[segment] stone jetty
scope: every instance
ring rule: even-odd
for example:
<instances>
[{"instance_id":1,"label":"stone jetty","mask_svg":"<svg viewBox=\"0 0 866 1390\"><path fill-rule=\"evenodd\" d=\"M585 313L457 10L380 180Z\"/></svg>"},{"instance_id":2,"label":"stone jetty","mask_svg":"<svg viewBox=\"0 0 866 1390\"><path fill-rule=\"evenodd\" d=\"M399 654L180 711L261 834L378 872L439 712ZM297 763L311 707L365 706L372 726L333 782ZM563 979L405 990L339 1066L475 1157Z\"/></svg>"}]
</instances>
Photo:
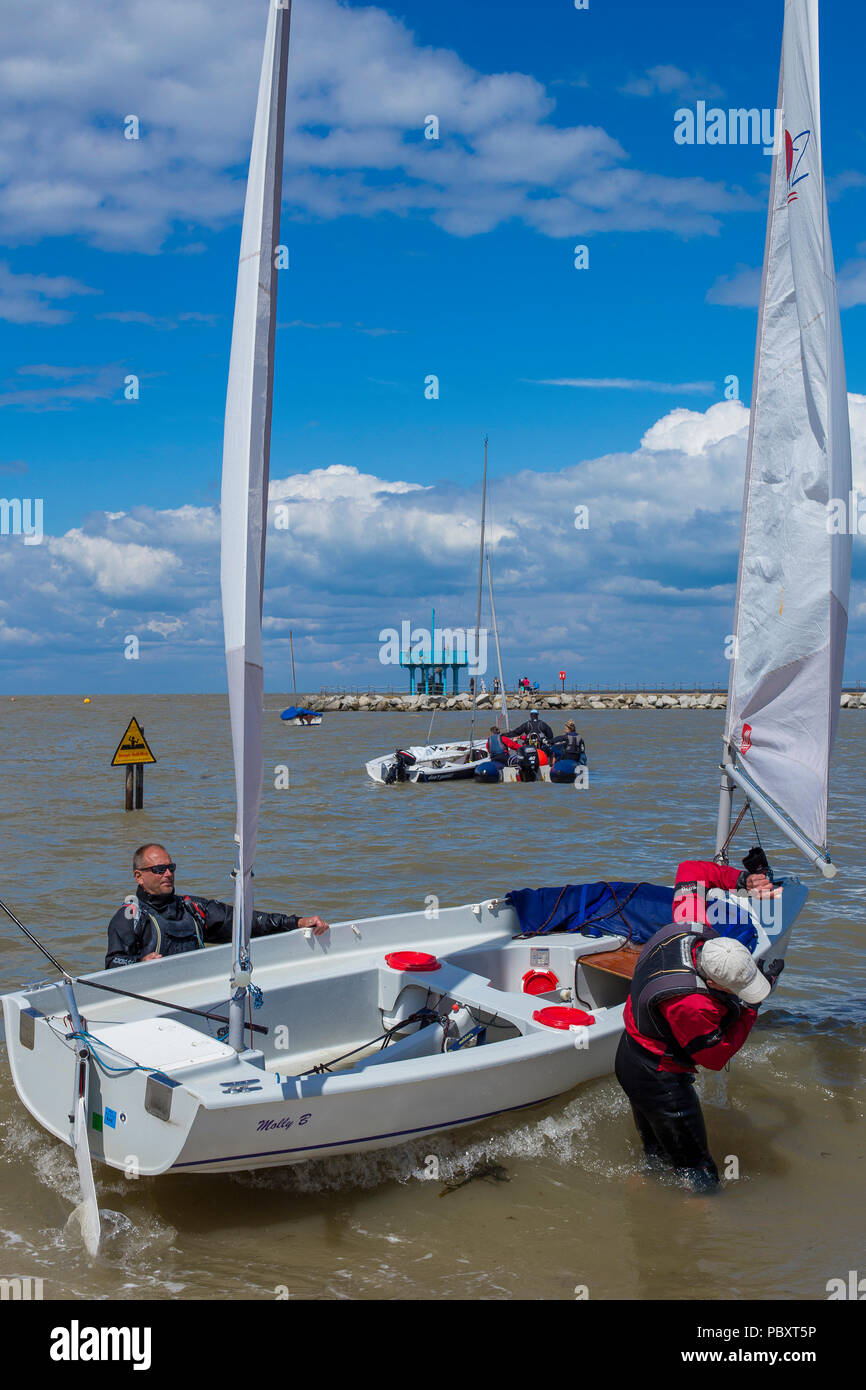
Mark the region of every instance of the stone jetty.
<instances>
[{"instance_id":1,"label":"stone jetty","mask_svg":"<svg viewBox=\"0 0 866 1390\"><path fill-rule=\"evenodd\" d=\"M509 692L507 698L509 711L528 711L534 708L554 712L593 710L720 710L726 708L727 698L724 694L695 691L666 693L634 692L617 693L590 691L525 695ZM325 693L291 696L292 703L322 712L350 711L355 712L431 712L435 709L464 711L471 709L471 697L465 693L455 696L402 695L369 693L361 694ZM866 693L842 693L840 704L844 708L866 708ZM499 698L487 692L478 695L476 707L479 711L500 709Z\"/></svg>"}]
</instances>

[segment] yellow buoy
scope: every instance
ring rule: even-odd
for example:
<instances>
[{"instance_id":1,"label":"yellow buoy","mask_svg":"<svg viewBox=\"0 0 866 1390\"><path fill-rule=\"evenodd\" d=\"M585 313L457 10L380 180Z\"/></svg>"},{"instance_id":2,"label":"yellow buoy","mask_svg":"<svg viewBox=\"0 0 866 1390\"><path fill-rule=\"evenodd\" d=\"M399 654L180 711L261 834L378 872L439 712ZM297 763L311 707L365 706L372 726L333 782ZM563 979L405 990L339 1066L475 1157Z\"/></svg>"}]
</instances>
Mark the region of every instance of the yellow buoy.
<instances>
[{"instance_id":1,"label":"yellow buoy","mask_svg":"<svg viewBox=\"0 0 866 1390\"><path fill-rule=\"evenodd\" d=\"M90 703L91 701L90 697L84 697L84 703Z\"/></svg>"}]
</instances>

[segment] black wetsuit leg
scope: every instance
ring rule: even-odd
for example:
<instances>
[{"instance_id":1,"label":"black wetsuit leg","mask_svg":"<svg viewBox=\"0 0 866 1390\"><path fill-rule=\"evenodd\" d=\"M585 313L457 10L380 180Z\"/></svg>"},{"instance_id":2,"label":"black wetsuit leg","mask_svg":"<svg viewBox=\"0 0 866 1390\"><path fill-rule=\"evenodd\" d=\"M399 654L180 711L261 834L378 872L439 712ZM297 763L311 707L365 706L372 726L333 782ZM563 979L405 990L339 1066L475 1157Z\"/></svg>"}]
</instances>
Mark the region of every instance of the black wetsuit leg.
<instances>
[{"instance_id":1,"label":"black wetsuit leg","mask_svg":"<svg viewBox=\"0 0 866 1390\"><path fill-rule=\"evenodd\" d=\"M658 1071L658 1060L623 1032L615 1060L616 1076L630 1101L636 1126L648 1159L652 1162L664 1160L680 1171L698 1190L711 1190L719 1186L718 1170L708 1150L705 1124L692 1074Z\"/></svg>"}]
</instances>

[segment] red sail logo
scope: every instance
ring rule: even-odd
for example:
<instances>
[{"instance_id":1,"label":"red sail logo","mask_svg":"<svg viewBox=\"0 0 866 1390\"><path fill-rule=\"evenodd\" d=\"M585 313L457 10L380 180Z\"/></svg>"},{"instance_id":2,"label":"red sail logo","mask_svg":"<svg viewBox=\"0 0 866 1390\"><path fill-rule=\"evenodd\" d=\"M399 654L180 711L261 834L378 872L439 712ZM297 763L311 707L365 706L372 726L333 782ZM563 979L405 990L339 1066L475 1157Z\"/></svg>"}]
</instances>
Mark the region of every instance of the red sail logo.
<instances>
[{"instance_id":1,"label":"red sail logo","mask_svg":"<svg viewBox=\"0 0 866 1390\"><path fill-rule=\"evenodd\" d=\"M740 749L741 754L745 754L751 747L751 743L752 727L748 724L743 724Z\"/></svg>"}]
</instances>

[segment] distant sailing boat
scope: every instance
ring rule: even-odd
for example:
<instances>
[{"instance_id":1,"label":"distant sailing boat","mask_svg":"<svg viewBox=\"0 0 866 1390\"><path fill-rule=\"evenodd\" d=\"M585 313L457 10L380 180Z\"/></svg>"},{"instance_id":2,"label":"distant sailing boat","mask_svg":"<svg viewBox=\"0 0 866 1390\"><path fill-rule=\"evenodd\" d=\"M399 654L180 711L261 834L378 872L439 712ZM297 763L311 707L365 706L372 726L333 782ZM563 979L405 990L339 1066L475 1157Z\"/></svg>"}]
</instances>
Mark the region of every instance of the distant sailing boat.
<instances>
[{"instance_id":1,"label":"distant sailing boat","mask_svg":"<svg viewBox=\"0 0 866 1390\"><path fill-rule=\"evenodd\" d=\"M296 727L304 727L322 724L322 713L293 704L281 712L280 719ZM293 695L297 700L297 686L295 668L293 637L291 629L289 634L292 676L292 689Z\"/></svg>"},{"instance_id":2,"label":"distant sailing boat","mask_svg":"<svg viewBox=\"0 0 866 1390\"><path fill-rule=\"evenodd\" d=\"M548 1100L612 1070L640 937L623 911L607 913L595 938L549 918L541 951L523 934L512 896L335 924L325 938L297 931L256 941L260 988L253 982L250 952L254 862L263 771L261 618L275 314L274 252L278 236L289 12L270 3L242 236L227 404L223 487L222 590L237 798L237 862L233 943L4 995L7 1052L16 1091L39 1124L76 1151L85 1196L82 1226L91 1251L100 1237L90 1157L125 1172L134 1154L136 1175L221 1172L277 1166L397 1145ZM738 655L732 677L717 850L726 855L732 784L740 786L826 874L834 873L825 844L827 768L840 693L851 542L827 533L826 503L848 495L850 459L838 316L820 159L816 0L787 0L779 107L784 111L785 147L774 163L750 439L737 615ZM723 908L746 913L756 960L782 958L808 890L789 876L774 899L722 893ZM663 912L672 912L672 889L650 887ZM223 987L229 995L229 1020L213 1003ZM633 905L643 885L622 885Z\"/></svg>"}]
</instances>

